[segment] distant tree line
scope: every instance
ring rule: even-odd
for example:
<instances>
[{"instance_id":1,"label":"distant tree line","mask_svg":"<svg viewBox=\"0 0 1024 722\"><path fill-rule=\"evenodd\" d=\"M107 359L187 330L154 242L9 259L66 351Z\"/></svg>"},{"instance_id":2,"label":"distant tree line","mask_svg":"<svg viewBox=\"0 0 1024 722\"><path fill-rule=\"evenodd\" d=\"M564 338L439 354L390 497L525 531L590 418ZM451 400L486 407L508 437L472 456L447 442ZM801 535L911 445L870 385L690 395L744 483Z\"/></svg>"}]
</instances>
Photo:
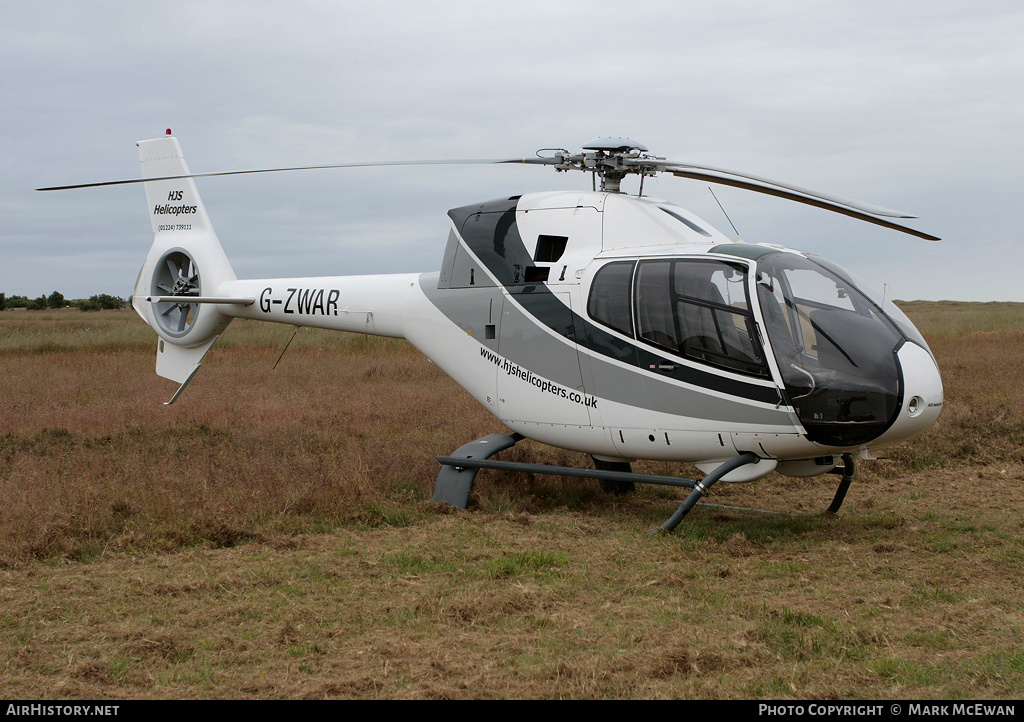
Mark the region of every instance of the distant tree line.
<instances>
[{"instance_id":1,"label":"distant tree line","mask_svg":"<svg viewBox=\"0 0 1024 722\"><path fill-rule=\"evenodd\" d=\"M24 296L14 295L8 296L4 293L0 293L0 311L7 309L22 308L33 310L55 309L71 307L84 311L98 311L104 309L122 309L128 304L128 300L116 296L105 294L94 295L87 299L78 299L68 300L57 290L47 296L43 295L33 299Z\"/></svg>"}]
</instances>

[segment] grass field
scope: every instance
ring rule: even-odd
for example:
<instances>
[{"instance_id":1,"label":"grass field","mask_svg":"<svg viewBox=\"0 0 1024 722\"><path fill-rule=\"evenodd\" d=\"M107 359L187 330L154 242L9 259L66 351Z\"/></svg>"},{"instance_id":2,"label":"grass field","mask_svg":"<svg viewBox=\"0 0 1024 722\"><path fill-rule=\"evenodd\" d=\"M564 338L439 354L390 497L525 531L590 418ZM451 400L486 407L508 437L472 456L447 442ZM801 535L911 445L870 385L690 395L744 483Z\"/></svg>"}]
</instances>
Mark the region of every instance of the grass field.
<instances>
[{"instance_id":1,"label":"grass field","mask_svg":"<svg viewBox=\"0 0 1024 722\"><path fill-rule=\"evenodd\" d=\"M233 322L180 402L166 407L175 385L154 375L155 337L132 312L0 311L0 695L10 698L717 698L1018 699L1024 696L1024 490L1024 304L914 303L903 306L931 343L943 372L947 400L939 423L926 436L886 451L886 459L862 463L840 515L824 517L836 480L770 477L756 484L716 486L710 502L796 513L766 515L719 507L698 507L674 535L647 536L671 514L673 494L652 488L624 498L608 497L591 481L481 471L469 512L436 507L429 501L438 467L433 458L503 426L405 343L303 329L273 371L291 329ZM587 467L587 458L524 441L500 458ZM663 474L692 471L661 464L637 464L637 470Z\"/></svg>"}]
</instances>

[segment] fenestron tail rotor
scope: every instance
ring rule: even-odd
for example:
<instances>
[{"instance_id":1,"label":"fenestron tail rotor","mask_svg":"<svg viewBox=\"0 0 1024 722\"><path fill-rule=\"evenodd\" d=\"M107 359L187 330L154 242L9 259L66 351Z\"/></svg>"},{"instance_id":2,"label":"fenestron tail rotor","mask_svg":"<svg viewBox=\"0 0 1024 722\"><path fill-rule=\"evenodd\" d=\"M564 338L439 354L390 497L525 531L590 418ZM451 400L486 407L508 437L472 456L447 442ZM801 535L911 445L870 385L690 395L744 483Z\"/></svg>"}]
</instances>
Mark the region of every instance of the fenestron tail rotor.
<instances>
[{"instance_id":1,"label":"fenestron tail rotor","mask_svg":"<svg viewBox=\"0 0 1024 722\"><path fill-rule=\"evenodd\" d=\"M196 322L199 306L193 299L200 296L199 271L193 258L184 251L177 250L168 253L156 267L153 277L153 295L165 298L172 297L176 300L163 300L155 304L155 317L162 330L171 337L179 338L187 335Z\"/></svg>"}]
</instances>

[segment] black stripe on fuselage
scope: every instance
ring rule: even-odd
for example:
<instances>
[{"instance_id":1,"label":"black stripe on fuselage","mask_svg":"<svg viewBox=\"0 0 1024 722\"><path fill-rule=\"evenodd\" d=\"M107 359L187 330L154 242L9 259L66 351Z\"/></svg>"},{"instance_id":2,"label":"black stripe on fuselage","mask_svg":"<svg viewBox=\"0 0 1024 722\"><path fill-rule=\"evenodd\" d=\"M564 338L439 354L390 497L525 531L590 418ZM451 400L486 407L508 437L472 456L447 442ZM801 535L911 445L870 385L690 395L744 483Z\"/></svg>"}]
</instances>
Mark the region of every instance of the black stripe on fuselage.
<instances>
[{"instance_id":1,"label":"black stripe on fuselage","mask_svg":"<svg viewBox=\"0 0 1024 722\"><path fill-rule=\"evenodd\" d=\"M464 242L501 285L514 295L514 299L537 321L591 351L644 370L665 367L668 358L611 334L572 311L572 324L566 329L564 312L551 314L552 303L565 307L544 284L524 283L525 269L535 265L519 233L516 218L517 198L508 198L454 209L448 212ZM674 368L661 370L657 375L661 378L671 378L685 383L753 401L775 404L780 400L775 386L758 385L704 371L676 361L669 361Z\"/></svg>"}]
</instances>

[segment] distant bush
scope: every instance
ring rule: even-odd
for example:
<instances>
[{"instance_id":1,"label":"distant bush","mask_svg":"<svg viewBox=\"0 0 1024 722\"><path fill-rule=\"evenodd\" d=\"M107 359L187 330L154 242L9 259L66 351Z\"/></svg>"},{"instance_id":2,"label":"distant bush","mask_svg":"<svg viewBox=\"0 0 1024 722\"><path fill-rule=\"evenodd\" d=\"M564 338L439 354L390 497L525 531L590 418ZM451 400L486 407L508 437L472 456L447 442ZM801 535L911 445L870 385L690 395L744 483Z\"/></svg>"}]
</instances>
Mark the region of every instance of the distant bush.
<instances>
[{"instance_id":1,"label":"distant bush","mask_svg":"<svg viewBox=\"0 0 1024 722\"><path fill-rule=\"evenodd\" d=\"M78 309L84 311L96 311L104 309L121 309L125 307L126 301L116 296L105 294L99 294L90 297L89 299L80 301L76 304Z\"/></svg>"},{"instance_id":2,"label":"distant bush","mask_svg":"<svg viewBox=\"0 0 1024 722\"><path fill-rule=\"evenodd\" d=\"M106 294L100 294L94 295L87 299L69 301L63 294L56 290L48 295L42 295L34 299L18 295L12 295L8 296L4 293L0 293L0 311L8 309L24 308L30 310L57 309L73 306L83 311L96 311L106 309L124 309L128 301L117 296Z\"/></svg>"}]
</instances>

